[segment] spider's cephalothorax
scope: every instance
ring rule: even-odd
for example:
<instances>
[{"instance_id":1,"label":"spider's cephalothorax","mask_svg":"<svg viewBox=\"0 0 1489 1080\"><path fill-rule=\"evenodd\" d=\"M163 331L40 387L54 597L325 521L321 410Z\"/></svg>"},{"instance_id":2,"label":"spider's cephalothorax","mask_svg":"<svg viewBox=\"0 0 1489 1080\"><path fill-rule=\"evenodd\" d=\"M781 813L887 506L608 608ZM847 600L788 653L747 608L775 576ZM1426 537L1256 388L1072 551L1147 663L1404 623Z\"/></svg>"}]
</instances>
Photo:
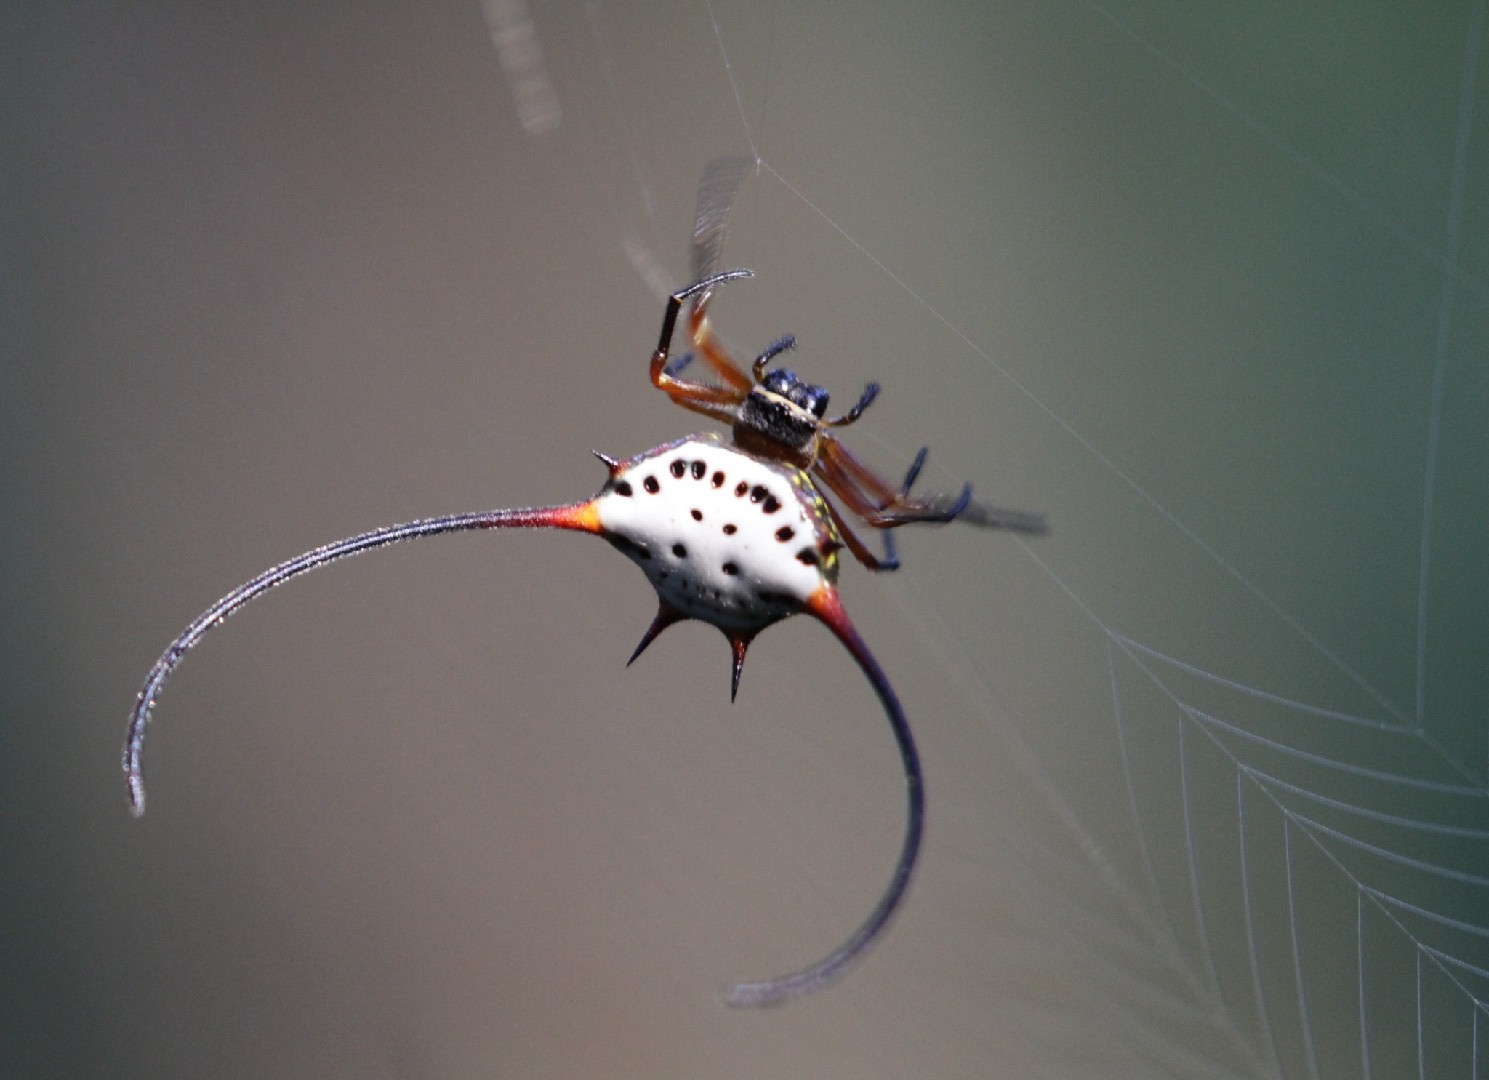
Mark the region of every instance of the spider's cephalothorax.
<instances>
[{"instance_id":1,"label":"spider's cephalothorax","mask_svg":"<svg viewBox=\"0 0 1489 1080\"><path fill-rule=\"evenodd\" d=\"M808 467L817 456L817 441L829 399L826 391L803 381L790 369L776 369L767 373L762 381L752 387L740 406L733 428L734 443L743 450L763 456L784 458L803 468Z\"/></svg>"},{"instance_id":2,"label":"spider's cephalothorax","mask_svg":"<svg viewBox=\"0 0 1489 1080\"><path fill-rule=\"evenodd\" d=\"M817 990L850 968L881 933L905 895L922 837L924 797L918 754L902 708L885 674L848 619L836 591L840 549L845 546L869 569L887 570L899 565L887 532L884 557L872 554L817 485L821 484L870 527L886 530L908 523L957 520L1027 532L1041 531L1042 518L987 507L972 500L969 487L954 496L912 497L909 492L925 458L922 450L897 488L852 457L830 431L855 421L879 393L872 382L847 414L827 419L828 394L783 369L766 370L774 357L795 345L785 337L756 357L749 374L735 364L715 340L705 314L714 286L750 272L711 273L736 179L720 184L713 169L706 177L693 247L699 282L670 296L650 370L652 382L680 404L731 425L732 444L714 434L692 435L623 461L602 456L610 474L594 498L562 506L458 514L381 528L314 549L264 572L225 596L186 627L150 670L132 713L122 761L135 815L145 810L140 758L155 699L185 655L207 632L251 601L291 578L334 561L406 539L475 529L552 528L599 534L640 566L657 591L660 609L630 659L634 660L667 625L693 618L720 628L733 651L732 689L737 692L746 647L762 629L793 614L806 613L821 621L845 647L875 690L896 739L906 779L907 819L901 850L889 885L864 923L825 958L791 975L729 987L725 999L736 1005L768 1005ZM688 299L691 346L723 385L685 381L677 377L693 355L669 362L670 340L682 305ZM724 212L708 200L723 191Z\"/></svg>"}]
</instances>

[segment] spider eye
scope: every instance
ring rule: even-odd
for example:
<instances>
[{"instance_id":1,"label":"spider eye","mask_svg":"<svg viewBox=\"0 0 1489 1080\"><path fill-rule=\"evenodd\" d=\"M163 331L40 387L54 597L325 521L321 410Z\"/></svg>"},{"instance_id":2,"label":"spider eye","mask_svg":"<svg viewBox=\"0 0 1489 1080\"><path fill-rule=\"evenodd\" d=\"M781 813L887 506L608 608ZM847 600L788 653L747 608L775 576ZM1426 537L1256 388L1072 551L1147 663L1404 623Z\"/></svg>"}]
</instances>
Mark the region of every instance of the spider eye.
<instances>
[{"instance_id":1,"label":"spider eye","mask_svg":"<svg viewBox=\"0 0 1489 1080\"><path fill-rule=\"evenodd\" d=\"M801 383L791 397L794 403L811 412L816 418L820 419L824 417L829 401L829 394L822 388Z\"/></svg>"},{"instance_id":2,"label":"spider eye","mask_svg":"<svg viewBox=\"0 0 1489 1080\"><path fill-rule=\"evenodd\" d=\"M792 399L792 393L799 385L798 378L794 372L788 369L773 369L766 374L760 384L768 391Z\"/></svg>"},{"instance_id":3,"label":"spider eye","mask_svg":"<svg viewBox=\"0 0 1489 1080\"><path fill-rule=\"evenodd\" d=\"M784 397L799 408L809 412L819 419L825 415L829 399L829 395L824 389L804 382L791 369L774 369L767 373L760 383L763 388L772 393Z\"/></svg>"}]
</instances>

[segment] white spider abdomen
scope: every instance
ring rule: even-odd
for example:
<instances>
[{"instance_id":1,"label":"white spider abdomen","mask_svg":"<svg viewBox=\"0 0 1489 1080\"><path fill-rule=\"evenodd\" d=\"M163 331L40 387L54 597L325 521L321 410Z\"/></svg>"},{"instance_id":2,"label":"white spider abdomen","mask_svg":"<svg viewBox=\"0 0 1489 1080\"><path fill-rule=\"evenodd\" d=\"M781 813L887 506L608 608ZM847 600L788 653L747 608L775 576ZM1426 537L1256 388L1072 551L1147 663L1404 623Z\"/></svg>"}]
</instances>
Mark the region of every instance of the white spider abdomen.
<instances>
[{"instance_id":1,"label":"white spider abdomen","mask_svg":"<svg viewBox=\"0 0 1489 1080\"><path fill-rule=\"evenodd\" d=\"M814 485L802 470L760 459L730 447L715 435L693 435L613 466L611 478L596 500L599 520L606 538L642 568L664 601L682 615L709 622L725 629L756 630L801 610L813 593L836 580L841 540Z\"/></svg>"}]
</instances>

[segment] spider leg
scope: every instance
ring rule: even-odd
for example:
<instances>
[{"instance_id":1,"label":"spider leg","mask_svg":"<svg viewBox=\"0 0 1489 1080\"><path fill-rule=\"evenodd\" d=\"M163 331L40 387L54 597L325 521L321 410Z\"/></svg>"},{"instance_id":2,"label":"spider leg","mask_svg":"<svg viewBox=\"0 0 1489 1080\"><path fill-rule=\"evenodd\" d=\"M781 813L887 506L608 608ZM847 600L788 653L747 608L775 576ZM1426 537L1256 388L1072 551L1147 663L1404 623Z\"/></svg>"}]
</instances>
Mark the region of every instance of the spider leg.
<instances>
[{"instance_id":1,"label":"spider leg","mask_svg":"<svg viewBox=\"0 0 1489 1080\"><path fill-rule=\"evenodd\" d=\"M663 369L665 375L675 378L686 368L692 363L695 358L693 353L687 353L670 361Z\"/></svg>"},{"instance_id":2,"label":"spider leg","mask_svg":"<svg viewBox=\"0 0 1489 1080\"><path fill-rule=\"evenodd\" d=\"M824 499L823 503L845 545L859 562L872 572L886 572L896 570L900 567L900 561L890 533L884 533L885 547L885 555L881 557L875 555L847 522L840 511L828 500Z\"/></svg>"},{"instance_id":3,"label":"spider leg","mask_svg":"<svg viewBox=\"0 0 1489 1080\"><path fill-rule=\"evenodd\" d=\"M962 491L956 500L939 513L938 517L929 517L918 520L948 522L960 517L971 503L972 486L969 482L964 484ZM908 503L910 490L923 468L928 455L928 447L922 447L917 453L906 473L899 492L901 498Z\"/></svg>"},{"instance_id":4,"label":"spider leg","mask_svg":"<svg viewBox=\"0 0 1489 1080\"><path fill-rule=\"evenodd\" d=\"M970 501L958 516L957 520L984 527L1002 529L1028 535L1045 535L1049 530L1047 519L1040 513L989 506L974 499Z\"/></svg>"},{"instance_id":5,"label":"spider leg","mask_svg":"<svg viewBox=\"0 0 1489 1080\"><path fill-rule=\"evenodd\" d=\"M847 412L838 417L822 420L823 427L839 427L851 424L857 420L863 413L876 399L881 389L879 383L869 381L857 402Z\"/></svg>"},{"instance_id":6,"label":"spider leg","mask_svg":"<svg viewBox=\"0 0 1489 1080\"><path fill-rule=\"evenodd\" d=\"M883 530L884 555L878 558L868 551L867 546L852 530L829 502L829 508L847 546L867 569L878 572L899 569L900 561L891 528L905 522L884 516L885 501L877 502L852 473L840 469L832 458L819 456L817 474L869 524ZM953 520L970 504L970 485L966 485L958 500L944 508L938 508L934 515L919 516L908 520L935 522ZM923 447L910 465L899 491L890 493L891 499L910 504L909 492L923 467L928 451ZM870 474L872 479L881 482L878 477Z\"/></svg>"},{"instance_id":7,"label":"spider leg","mask_svg":"<svg viewBox=\"0 0 1489 1080\"><path fill-rule=\"evenodd\" d=\"M942 523L960 518L977 524L994 525L996 512L972 501L970 483L955 496L945 494L911 497L908 489L918 475L924 463L926 451L922 450L912 464L904 484L897 490L856 458L838 441L825 433L819 442L818 455L813 467L819 477L838 493L853 511L875 528L888 528L915 522Z\"/></svg>"},{"instance_id":8,"label":"spider leg","mask_svg":"<svg viewBox=\"0 0 1489 1080\"><path fill-rule=\"evenodd\" d=\"M901 486L901 497L908 497L910 490L922 469L928 453L928 447L922 447L908 468ZM956 503L946 511L946 516L940 520L949 521L956 519L965 511L971 502L971 483L966 483ZM896 568L900 564L893 532L886 530L883 534L885 553L885 561L893 563Z\"/></svg>"},{"instance_id":9,"label":"spider leg","mask_svg":"<svg viewBox=\"0 0 1489 1080\"><path fill-rule=\"evenodd\" d=\"M1049 530L1043 514L990 506L973 499L971 483L967 483L956 500L948 502L948 496L931 496L941 508L940 516L916 518L920 521L945 522L956 520L984 527L997 528L1033 535L1043 535ZM921 448L907 473L901 489L901 495L907 497L910 489L922 469L929 449ZM886 533L886 547L893 549ZM925 500L911 500L912 503L923 503Z\"/></svg>"},{"instance_id":10,"label":"spider leg","mask_svg":"<svg viewBox=\"0 0 1489 1080\"><path fill-rule=\"evenodd\" d=\"M742 372L734 371L737 377L746 381L742 388L734 385L719 387L678 378L677 373L687 364L681 361L674 365L669 365L669 353L676 322L684 300L702 295L702 299L695 302L694 311L706 300L713 286L725 281L752 276L749 270L735 270L714 275L672 294L668 300L658 344L650 363L650 377L653 385L662 390L677 404L727 423L733 420L735 408L748 392L749 384ZM707 331L704 344L695 339L695 346L705 359L709 359L706 345L712 341L711 331Z\"/></svg>"},{"instance_id":11,"label":"spider leg","mask_svg":"<svg viewBox=\"0 0 1489 1080\"><path fill-rule=\"evenodd\" d=\"M712 298L712 290L708 289L695 298L689 312L689 332L693 347L712 372L722 380L724 384L742 395L748 392L752 385L751 379L733 360L717 339L707 315L707 310Z\"/></svg>"},{"instance_id":12,"label":"spider leg","mask_svg":"<svg viewBox=\"0 0 1489 1080\"><path fill-rule=\"evenodd\" d=\"M755 358L752 364L751 372L755 382L759 382L764 378L765 368L774 358L784 352L794 349L797 343L794 335L787 335L783 336L771 344Z\"/></svg>"},{"instance_id":13,"label":"spider leg","mask_svg":"<svg viewBox=\"0 0 1489 1080\"><path fill-rule=\"evenodd\" d=\"M906 488L896 489L858 460L833 438L825 435L819 441L818 454L812 468L854 513L876 528L888 528L913 521L928 520L937 521L944 520L945 507L919 499L909 499ZM910 481L918 470L919 462L912 463Z\"/></svg>"}]
</instances>

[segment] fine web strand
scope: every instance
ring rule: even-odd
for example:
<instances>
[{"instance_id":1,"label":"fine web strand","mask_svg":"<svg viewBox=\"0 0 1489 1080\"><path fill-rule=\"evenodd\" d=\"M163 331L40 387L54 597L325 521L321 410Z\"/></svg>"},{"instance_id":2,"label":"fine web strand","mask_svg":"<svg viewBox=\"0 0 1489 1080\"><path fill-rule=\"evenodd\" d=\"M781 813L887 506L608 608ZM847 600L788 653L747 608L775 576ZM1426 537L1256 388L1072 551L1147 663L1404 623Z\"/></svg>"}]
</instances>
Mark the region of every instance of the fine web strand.
<instances>
[{"instance_id":1,"label":"fine web strand","mask_svg":"<svg viewBox=\"0 0 1489 1080\"><path fill-rule=\"evenodd\" d=\"M1378 203L1363 194L1306 151L1282 135L1251 111L1189 68L1107 8L1090 0L1081 3L1187 84L1211 100L1232 119L1247 128L1282 157L1319 185L1327 189L1371 222L1387 231L1405 247L1435 265L1447 265L1448 258L1445 252L1413 231ZM1478 25L1483 3L1477 3L1469 32L1469 51L1476 57ZM1465 275L1461 279L1482 297L1489 293L1489 283Z\"/></svg>"},{"instance_id":2,"label":"fine web strand","mask_svg":"<svg viewBox=\"0 0 1489 1080\"><path fill-rule=\"evenodd\" d=\"M1290 935L1294 978L1297 997L1297 1005L1309 1076L1315 1078L1319 1076L1317 1058L1313 1041L1313 1028L1310 1018L1301 946L1299 938L1301 922L1297 912L1297 900L1295 890L1295 872L1290 821L1285 821L1283 826L1284 862L1287 892L1288 923Z\"/></svg>"},{"instance_id":3,"label":"fine web strand","mask_svg":"<svg viewBox=\"0 0 1489 1080\"><path fill-rule=\"evenodd\" d=\"M1414 700L1404 708L1377 685L1371 669L1355 664L1228 553L1224 544L1165 503L1142 475L1124 466L1057 402L1038 394L941 309L934 295L873 250L835 210L830 192L808 189L762 140L750 117L717 0L701 3L739 130L757 162L758 184L774 184L817 217L824 229L918 306L927 322L960 342L1114 482L1152 509L1175 534L1270 612L1318 657L1368 696L1376 716L1286 694L1139 638L1068 581L1038 548L1020 541L1018 548L1103 636L1121 769L1140 858L1130 870L1108 853L1012 726L993 717L992 692L962 645L937 658L1014 758L1102 879L1175 955L1182 951L1171 923L1193 921L1201 930L1190 989L1200 999L1227 999L1215 937L1230 932L1244 948L1244 974L1256 1012L1246 1037L1262 1056L1255 1073L1282 1073L1279 1026L1291 1042L1293 1012L1310 1075L1333 1072L1319 1027L1328 1011L1310 996L1344 992L1359 1028L1351 1038L1366 1076L1377 1060L1376 982L1396 977L1390 965L1376 962L1381 933L1412 948L1417 970L1439 969L1473 1010L1473 1062L1477 1068L1483 1005L1453 973L1485 970L1474 954L1428 940L1424 926L1489 937L1480 914L1438 909L1408 884L1447 879L1489 898L1483 877L1441 860L1433 847L1420 855L1366 832L1377 825L1435 841L1484 842L1485 784L1482 772L1467 766L1428 732L1428 598L1454 304L1466 295L1482 301L1489 290L1460 266L1471 177L1468 161L1484 3L1473 4L1463 51L1445 243L1430 241L1254 111L1227 88L1096 2L1082 6L1165 75L1212 103L1216 127L1237 126L1299 175L1440 273L1435 333L1427 348L1430 389L1423 456L1416 599ZM1238 850L1241 926L1228 928L1210 917L1212 885L1197 816L1212 775L1208 748L1213 748L1236 790L1229 814ZM1132 733L1160 722L1118 689L1119 664L1181 710L1175 728L1177 807L1167 806L1131 764ZM1345 883L1353 895L1352 978L1333 986L1317 967L1304 918L1320 870ZM1188 871L1183 889L1166 888L1154 871L1154 821L1177 814ZM1266 841L1284 848L1285 902L1261 883L1279 868L1254 857L1249 845ZM939 618L930 600L901 607L914 633L928 643L952 637L930 628ZM1418 1063L1427 1061L1426 1015L1446 991L1418 975ZM1260 928L1285 919L1289 944L1282 948ZM1354 867L1356 856L1380 862L1395 878ZM1289 983L1296 997L1290 1009L1271 994ZM1416 752L1440 764L1457 782L1445 779ZM1413 793L1405 813L1393 792ZM1261 710L1288 723L1262 723ZM1130 873L1142 883L1135 892L1126 884Z\"/></svg>"},{"instance_id":4,"label":"fine web strand","mask_svg":"<svg viewBox=\"0 0 1489 1080\"><path fill-rule=\"evenodd\" d=\"M1459 273L1458 264L1476 74L1483 29L1484 3L1480 0L1472 8L1467 36L1467 45L1460 84L1454 156L1448 208L1442 282L1435 336L1426 442L1419 550L1415 698L1415 722L1421 726L1426 720L1427 623L1430 558L1441 419L1455 291Z\"/></svg>"}]
</instances>

